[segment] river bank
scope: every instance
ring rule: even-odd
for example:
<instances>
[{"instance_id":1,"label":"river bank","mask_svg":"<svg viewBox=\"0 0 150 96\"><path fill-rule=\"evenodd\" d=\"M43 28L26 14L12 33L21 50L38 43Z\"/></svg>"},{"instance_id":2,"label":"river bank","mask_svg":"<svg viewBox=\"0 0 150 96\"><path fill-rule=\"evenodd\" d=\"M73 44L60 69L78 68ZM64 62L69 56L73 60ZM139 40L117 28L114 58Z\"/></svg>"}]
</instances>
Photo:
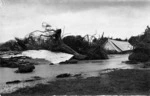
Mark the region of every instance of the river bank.
<instances>
[{"instance_id":1,"label":"river bank","mask_svg":"<svg viewBox=\"0 0 150 96\"><path fill-rule=\"evenodd\" d=\"M49 82L48 84L39 84L34 87L28 87L20 89L18 91L8 94L2 94L5 96L41 96L58 95L81 95L86 95L86 94L90 95L109 94L115 94L120 95L118 94L131 95L138 95L136 94L143 95L149 95L150 89L150 70L146 70L130 69L121 69L113 71L112 71L108 73L99 74L99 76L95 77L82 78L68 79L63 79Z\"/></svg>"}]
</instances>

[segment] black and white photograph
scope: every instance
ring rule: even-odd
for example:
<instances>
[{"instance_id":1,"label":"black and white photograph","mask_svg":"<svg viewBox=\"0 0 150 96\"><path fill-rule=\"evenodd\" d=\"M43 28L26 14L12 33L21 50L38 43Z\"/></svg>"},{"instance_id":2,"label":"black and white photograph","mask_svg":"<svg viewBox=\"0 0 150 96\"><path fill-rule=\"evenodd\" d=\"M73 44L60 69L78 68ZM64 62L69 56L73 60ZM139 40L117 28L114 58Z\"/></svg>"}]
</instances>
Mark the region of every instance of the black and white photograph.
<instances>
[{"instance_id":1,"label":"black and white photograph","mask_svg":"<svg viewBox=\"0 0 150 96\"><path fill-rule=\"evenodd\" d=\"M150 95L150 0L0 0L0 96L32 96L71 95L100 95L104 96L117 95Z\"/></svg>"}]
</instances>

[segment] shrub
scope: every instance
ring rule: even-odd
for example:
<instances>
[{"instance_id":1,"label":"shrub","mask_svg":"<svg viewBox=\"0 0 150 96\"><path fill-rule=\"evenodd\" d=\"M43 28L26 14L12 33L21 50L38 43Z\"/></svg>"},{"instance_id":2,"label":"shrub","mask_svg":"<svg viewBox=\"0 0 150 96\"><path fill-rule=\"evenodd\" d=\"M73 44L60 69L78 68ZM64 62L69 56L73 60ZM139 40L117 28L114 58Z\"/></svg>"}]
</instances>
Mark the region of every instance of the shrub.
<instances>
[{"instance_id":1,"label":"shrub","mask_svg":"<svg viewBox=\"0 0 150 96\"><path fill-rule=\"evenodd\" d=\"M67 36L63 38L63 42L74 50L82 54L84 54L87 50L88 48L89 50L90 45L88 41L84 40L84 38L78 35L79 36Z\"/></svg>"},{"instance_id":2,"label":"shrub","mask_svg":"<svg viewBox=\"0 0 150 96\"><path fill-rule=\"evenodd\" d=\"M129 56L129 60L134 61L145 62L149 60L149 56L147 54L139 52L140 53L133 53Z\"/></svg>"},{"instance_id":3,"label":"shrub","mask_svg":"<svg viewBox=\"0 0 150 96\"><path fill-rule=\"evenodd\" d=\"M87 54L87 59L92 60L93 60L96 59L94 60L99 59L108 59L108 56L104 49L100 46L96 45L95 47L92 47L87 51L86 56Z\"/></svg>"},{"instance_id":4,"label":"shrub","mask_svg":"<svg viewBox=\"0 0 150 96\"><path fill-rule=\"evenodd\" d=\"M145 62L143 68L149 68L150 66L150 62Z\"/></svg>"},{"instance_id":5,"label":"shrub","mask_svg":"<svg viewBox=\"0 0 150 96\"><path fill-rule=\"evenodd\" d=\"M4 43L0 46L0 51L13 51L20 50L20 48L15 40L11 40L9 41L8 41Z\"/></svg>"},{"instance_id":6,"label":"shrub","mask_svg":"<svg viewBox=\"0 0 150 96\"><path fill-rule=\"evenodd\" d=\"M19 66L17 71L15 72L18 73L27 73L32 72L35 68L35 66L33 65L28 65L30 64L26 65L21 65Z\"/></svg>"}]
</instances>

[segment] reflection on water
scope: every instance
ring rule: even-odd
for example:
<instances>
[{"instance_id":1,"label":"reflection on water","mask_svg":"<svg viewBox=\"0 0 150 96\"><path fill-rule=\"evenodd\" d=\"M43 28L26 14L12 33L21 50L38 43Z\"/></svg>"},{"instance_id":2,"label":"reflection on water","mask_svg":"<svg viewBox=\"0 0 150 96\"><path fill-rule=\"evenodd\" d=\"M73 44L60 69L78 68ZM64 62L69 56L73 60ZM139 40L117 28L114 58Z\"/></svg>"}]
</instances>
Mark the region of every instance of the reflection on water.
<instances>
[{"instance_id":1,"label":"reflection on water","mask_svg":"<svg viewBox=\"0 0 150 96\"><path fill-rule=\"evenodd\" d=\"M59 65L53 65L45 64L35 65L36 67L34 71L35 72L22 74L19 73L15 73L16 68L12 69L13 68L4 68L0 67L0 83L4 83L8 81L17 80L22 80L27 79L33 76L39 76L45 78L50 77L48 78L52 78L59 74L64 73L77 73L92 72L94 71L107 69L112 68L132 68L135 66L129 65L128 65L120 62L127 60L128 55L112 55L111 54L110 59L106 60L94 60L80 61L79 64L75 64Z\"/></svg>"}]
</instances>

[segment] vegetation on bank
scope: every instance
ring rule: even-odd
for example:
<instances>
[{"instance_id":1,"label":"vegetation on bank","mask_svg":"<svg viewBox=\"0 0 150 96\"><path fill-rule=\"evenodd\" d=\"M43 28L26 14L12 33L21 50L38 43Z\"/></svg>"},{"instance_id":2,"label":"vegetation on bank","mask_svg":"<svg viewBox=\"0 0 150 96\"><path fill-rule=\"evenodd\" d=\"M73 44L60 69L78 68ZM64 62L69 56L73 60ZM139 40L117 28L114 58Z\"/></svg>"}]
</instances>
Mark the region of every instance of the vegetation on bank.
<instances>
[{"instance_id":1,"label":"vegetation on bank","mask_svg":"<svg viewBox=\"0 0 150 96\"><path fill-rule=\"evenodd\" d=\"M26 35L24 39L16 38L14 39L16 40L11 40L4 43L0 45L0 51L16 51L33 50L37 50L42 49L54 51L66 51L65 49L69 50L69 53L75 53L76 50L76 54L78 53L87 55L88 58L86 59L93 59L92 57L93 55L92 52L97 53L94 57L97 59L97 58L101 59L105 58L103 59L109 58L105 55L107 55L104 49L102 48L104 43L109 38L105 37L104 36L104 32L101 37L97 38L96 39L95 35L89 36L91 35L79 36L81 35L75 36L69 36L63 37L64 34L61 34L61 29L52 29L50 25L46 23L42 23L42 27L46 28L45 29L45 31L36 30L32 32L27 35ZM122 41L127 41L127 39L123 40L120 38L115 38L115 40ZM92 55L90 58L89 56L92 54ZM39 34L41 35L36 35ZM103 55L98 55L101 54ZM112 37L111 39L113 39ZM69 46L66 46L67 45ZM62 48L63 47L65 48Z\"/></svg>"},{"instance_id":2,"label":"vegetation on bank","mask_svg":"<svg viewBox=\"0 0 150 96\"><path fill-rule=\"evenodd\" d=\"M88 60L95 59L108 59L108 58L107 54L103 48L101 42L100 44L101 39L98 38L98 39L93 36L94 38L94 40L87 35L83 37L81 36L67 36L63 38L61 36L61 29L56 29L58 30L53 30L54 32L54 34L50 35L46 35L34 36L33 32L34 33L39 32L45 33L43 32L47 33L50 31L37 31L31 32L28 36L23 39L15 38L15 40L12 40L5 43L0 46L0 51L8 51L13 50L11 51L17 50L21 51L28 50L37 50L42 49L49 50L57 52L63 52L73 54L75 59L90 59Z\"/></svg>"},{"instance_id":3,"label":"vegetation on bank","mask_svg":"<svg viewBox=\"0 0 150 96\"><path fill-rule=\"evenodd\" d=\"M103 49L103 45L106 41L109 38L105 37L104 36L104 32L101 37L97 38L96 39L95 35L89 36L91 35L79 36L81 35L75 36L70 36L62 37L63 34L61 34L61 29L51 29L49 24L46 24L41 26L45 28L45 31L43 31L37 30L32 32L27 35L26 35L24 39L16 38L14 39L16 40L11 40L6 42L1 45L0 46L0 51L16 51L33 50L37 50L42 49L49 50L57 52L64 52L68 53L73 54L75 59L89 59L87 60L96 59L108 59L107 53L113 53L115 52L110 52ZM121 38L117 38L114 40L123 41L127 41L127 39L123 40ZM42 35L36 35L40 33ZM113 39L112 37L111 39Z\"/></svg>"},{"instance_id":4,"label":"vegetation on bank","mask_svg":"<svg viewBox=\"0 0 150 96\"><path fill-rule=\"evenodd\" d=\"M0 51L18 51L22 50L20 46L18 46L17 42L14 40L10 40L6 42L1 44L0 47Z\"/></svg>"},{"instance_id":5,"label":"vegetation on bank","mask_svg":"<svg viewBox=\"0 0 150 96\"><path fill-rule=\"evenodd\" d=\"M90 60L93 59L108 59L108 57L106 51L107 50L104 50L102 45L102 41L103 37L102 39L98 38L97 38L93 36L93 38L89 38L91 37L87 35L83 37L82 37L79 35L75 36L67 36L63 38L63 42L67 45L69 46L74 50L78 52L87 56L87 58L85 58Z\"/></svg>"},{"instance_id":6,"label":"vegetation on bank","mask_svg":"<svg viewBox=\"0 0 150 96\"><path fill-rule=\"evenodd\" d=\"M144 70L126 69L119 69L121 70L116 70L109 73L106 73L102 74L98 77L90 77L85 79L81 78L71 79L64 79L58 80L51 82L48 83L50 84L40 84L34 87L28 87L20 89L18 91L8 94L4 94L4 96L40 96L59 95L92 95L109 94L114 95L114 94L118 95L120 94L129 95L133 95L137 94L142 95L140 94L147 95L148 95L150 91L150 71L148 70Z\"/></svg>"},{"instance_id":7,"label":"vegetation on bank","mask_svg":"<svg viewBox=\"0 0 150 96\"><path fill-rule=\"evenodd\" d=\"M144 62L149 61L150 53L150 29L148 25L145 31L142 35L134 36L129 39L129 41L134 47L134 49L132 53L129 57L129 60L134 61Z\"/></svg>"}]
</instances>

